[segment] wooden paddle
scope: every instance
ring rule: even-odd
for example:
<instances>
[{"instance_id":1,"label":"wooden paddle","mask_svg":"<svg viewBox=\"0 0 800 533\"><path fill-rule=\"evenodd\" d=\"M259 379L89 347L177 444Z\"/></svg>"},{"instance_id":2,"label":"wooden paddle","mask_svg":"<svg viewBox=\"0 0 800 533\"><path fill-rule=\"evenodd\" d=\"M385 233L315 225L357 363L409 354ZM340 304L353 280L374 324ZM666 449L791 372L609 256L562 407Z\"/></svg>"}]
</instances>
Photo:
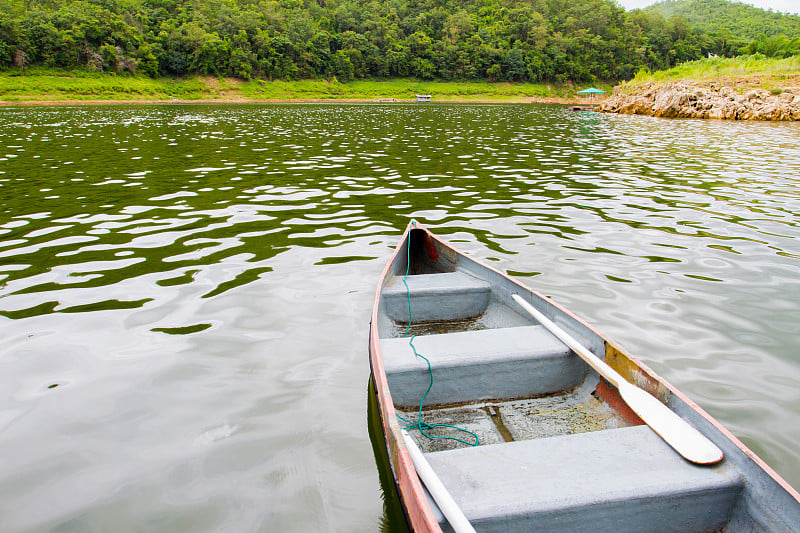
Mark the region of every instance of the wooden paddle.
<instances>
[{"instance_id":1,"label":"wooden paddle","mask_svg":"<svg viewBox=\"0 0 800 533\"><path fill-rule=\"evenodd\" d=\"M665 441L688 461L699 464L713 464L722 460L723 454L719 448L692 426L649 393L630 383L566 332L517 294L512 294L513 299L547 329L563 342L613 386L617 388L620 396L633 411Z\"/></svg>"},{"instance_id":2,"label":"wooden paddle","mask_svg":"<svg viewBox=\"0 0 800 533\"><path fill-rule=\"evenodd\" d=\"M473 527L425 458L422 452L405 429L401 431L417 474L425 485L428 491L447 520L455 533L477 533Z\"/></svg>"}]
</instances>

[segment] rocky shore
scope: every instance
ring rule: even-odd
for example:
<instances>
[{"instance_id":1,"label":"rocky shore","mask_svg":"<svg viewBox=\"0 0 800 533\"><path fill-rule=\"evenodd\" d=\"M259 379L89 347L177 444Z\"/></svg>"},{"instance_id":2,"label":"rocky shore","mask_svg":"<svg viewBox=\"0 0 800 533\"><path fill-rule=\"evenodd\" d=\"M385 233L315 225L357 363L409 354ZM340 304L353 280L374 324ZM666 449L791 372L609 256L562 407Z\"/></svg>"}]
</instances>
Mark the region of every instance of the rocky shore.
<instances>
[{"instance_id":1,"label":"rocky shore","mask_svg":"<svg viewBox=\"0 0 800 533\"><path fill-rule=\"evenodd\" d=\"M727 85L712 83L704 85L677 82L664 85L645 84L634 89L628 95L615 90L614 94L599 104L596 109L603 112L647 115L659 117L682 118L710 118L735 120L791 121L800 119L800 87L792 87L770 90L751 88L739 91Z\"/></svg>"}]
</instances>

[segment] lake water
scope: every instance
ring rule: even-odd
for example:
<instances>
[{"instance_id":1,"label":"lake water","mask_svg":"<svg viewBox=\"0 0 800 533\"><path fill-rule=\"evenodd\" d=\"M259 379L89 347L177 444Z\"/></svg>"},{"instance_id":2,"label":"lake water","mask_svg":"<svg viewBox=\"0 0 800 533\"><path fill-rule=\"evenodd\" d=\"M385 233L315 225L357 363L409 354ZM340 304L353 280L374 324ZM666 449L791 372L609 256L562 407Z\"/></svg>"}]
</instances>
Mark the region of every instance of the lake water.
<instances>
[{"instance_id":1,"label":"lake water","mask_svg":"<svg viewBox=\"0 0 800 533\"><path fill-rule=\"evenodd\" d=\"M383 510L378 475L367 431L368 322L377 276L412 216L464 250L559 301L625 347L709 411L796 487L800 480L800 125L672 120L568 112L564 107L528 105L168 105L156 106L0 108L0 526L2 531L372 531L378 528Z\"/></svg>"}]
</instances>

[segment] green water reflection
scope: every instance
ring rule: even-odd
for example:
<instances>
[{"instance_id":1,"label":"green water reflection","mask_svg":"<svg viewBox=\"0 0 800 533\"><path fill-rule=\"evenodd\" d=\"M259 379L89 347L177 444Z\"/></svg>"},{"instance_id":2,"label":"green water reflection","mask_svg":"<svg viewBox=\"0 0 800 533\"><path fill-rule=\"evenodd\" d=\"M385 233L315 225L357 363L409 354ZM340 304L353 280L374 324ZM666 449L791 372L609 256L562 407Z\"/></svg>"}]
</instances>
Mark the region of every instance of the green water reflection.
<instances>
[{"instance_id":1,"label":"green water reflection","mask_svg":"<svg viewBox=\"0 0 800 533\"><path fill-rule=\"evenodd\" d=\"M368 386L367 412L369 435L379 476L383 503L383 513L380 518L379 529L382 533L409 533L408 525L394 479L383 431L379 407L377 401L377 396L372 378L370 378Z\"/></svg>"}]
</instances>

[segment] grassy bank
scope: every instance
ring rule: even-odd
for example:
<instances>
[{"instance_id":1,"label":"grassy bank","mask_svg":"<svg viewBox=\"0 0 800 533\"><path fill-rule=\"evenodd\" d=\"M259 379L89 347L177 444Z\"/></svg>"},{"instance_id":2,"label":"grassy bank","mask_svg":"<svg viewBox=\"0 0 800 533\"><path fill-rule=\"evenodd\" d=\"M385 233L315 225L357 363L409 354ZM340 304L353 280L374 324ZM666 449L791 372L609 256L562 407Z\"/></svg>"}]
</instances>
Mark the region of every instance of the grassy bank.
<instances>
[{"instance_id":1,"label":"grassy bank","mask_svg":"<svg viewBox=\"0 0 800 533\"><path fill-rule=\"evenodd\" d=\"M376 101L382 99L413 100L416 94L432 94L434 101L488 101L511 102L546 101L576 101L576 91L582 88L568 85L556 86L541 84L470 82L434 82L405 79L373 81L365 80L341 83L335 80L268 81L264 80L243 81L231 78L197 77L178 79L156 79L91 72L29 69L24 72L8 71L0 73L0 102L11 103L34 102L147 101L284 101L353 100ZM608 85L600 86L609 89Z\"/></svg>"},{"instance_id":2,"label":"grassy bank","mask_svg":"<svg viewBox=\"0 0 800 533\"><path fill-rule=\"evenodd\" d=\"M740 88L759 88L768 90L781 87L800 86L800 55L782 59L774 59L756 55L731 58L710 58L684 63L668 70L655 72L640 72L633 79L618 86L615 90L622 93L632 92L645 84L663 85L680 81L702 84L715 83Z\"/></svg>"}]
</instances>

